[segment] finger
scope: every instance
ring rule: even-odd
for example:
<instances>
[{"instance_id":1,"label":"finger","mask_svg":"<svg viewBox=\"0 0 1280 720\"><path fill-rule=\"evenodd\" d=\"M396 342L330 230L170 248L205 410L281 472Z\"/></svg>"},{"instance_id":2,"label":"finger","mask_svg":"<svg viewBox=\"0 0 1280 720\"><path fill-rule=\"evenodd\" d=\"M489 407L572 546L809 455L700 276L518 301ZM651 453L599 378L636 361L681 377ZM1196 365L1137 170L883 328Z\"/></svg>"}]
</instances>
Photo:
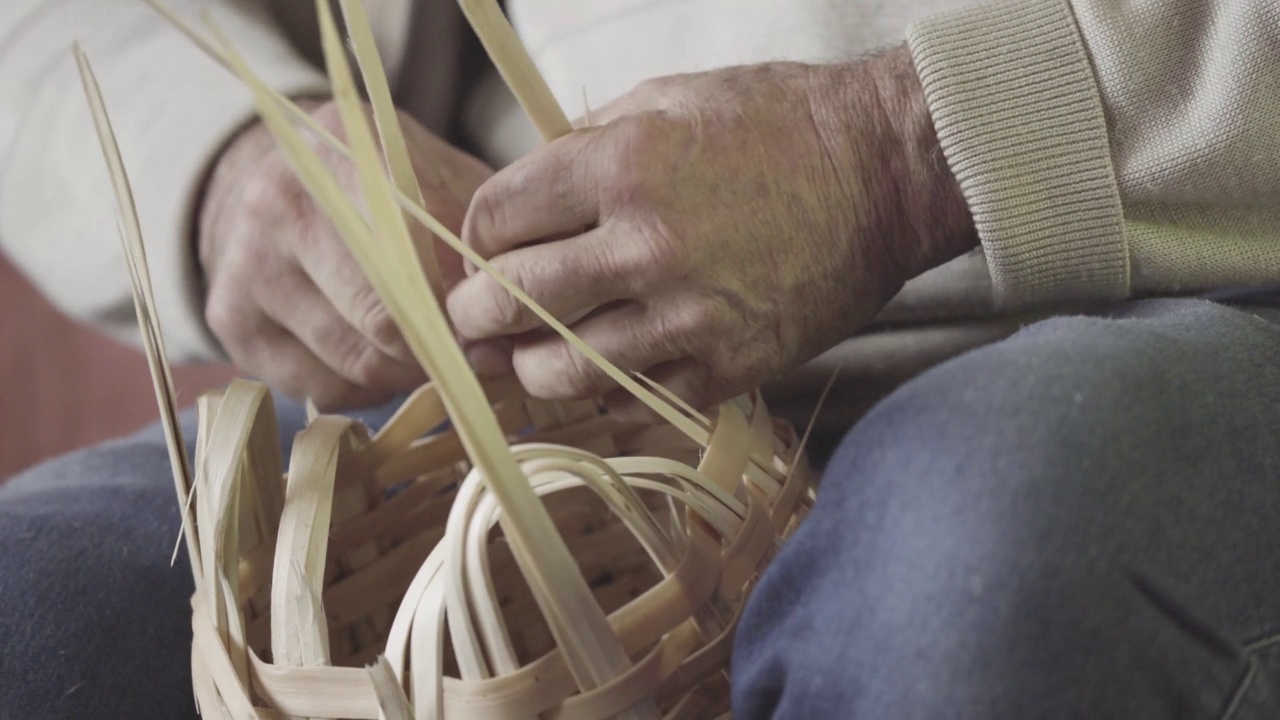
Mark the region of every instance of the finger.
<instances>
[{"instance_id":1,"label":"finger","mask_svg":"<svg viewBox=\"0 0 1280 720\"><path fill-rule=\"evenodd\" d=\"M503 337L463 344L463 349L469 364L478 376L485 377L497 377L510 374L513 370L512 363L512 357L514 345L510 338Z\"/></svg>"},{"instance_id":2,"label":"finger","mask_svg":"<svg viewBox=\"0 0 1280 720\"><path fill-rule=\"evenodd\" d=\"M300 341L281 326L264 318L258 325L249 341L228 350L236 364L258 377L272 387L297 400L310 399L321 410L326 412L375 406L389 400L395 393L387 390L362 387L339 376Z\"/></svg>"},{"instance_id":3,"label":"finger","mask_svg":"<svg viewBox=\"0 0 1280 720\"><path fill-rule=\"evenodd\" d=\"M475 190L492 174L492 170L478 160L447 145L414 123L412 138L413 165L422 185L423 208L456 236L460 236L465 215ZM410 218L410 230L420 256L426 257L432 252L442 275L443 288L437 289L444 295L466 276L465 264L462 256L415 219Z\"/></svg>"},{"instance_id":4,"label":"finger","mask_svg":"<svg viewBox=\"0 0 1280 720\"><path fill-rule=\"evenodd\" d=\"M498 172L478 189L472 200L463 225L463 240L483 257L487 259L529 243L594 225L599 221L595 168L601 163L591 161L591 148L600 131L588 129L576 131L542 147Z\"/></svg>"},{"instance_id":5,"label":"finger","mask_svg":"<svg viewBox=\"0 0 1280 720\"><path fill-rule=\"evenodd\" d=\"M345 321L382 353L405 363L416 362L399 329L353 256L324 220L313 223L300 221L294 244L294 253L299 264L326 301ZM276 287L266 289L273 297L272 306L296 303L277 282Z\"/></svg>"},{"instance_id":6,"label":"finger","mask_svg":"<svg viewBox=\"0 0 1280 720\"><path fill-rule=\"evenodd\" d=\"M264 310L269 317L302 343L310 352L344 380L364 388L394 393L411 390L426 382L426 375L416 362L406 362L383 352L347 322L309 278L299 273L285 273L275 284L278 290L273 304L264 303Z\"/></svg>"},{"instance_id":7,"label":"finger","mask_svg":"<svg viewBox=\"0 0 1280 720\"><path fill-rule=\"evenodd\" d=\"M459 233L471 197L475 190L493 172L484 163L449 145L402 113L400 120L411 154L410 161L421 186L424 209L454 233ZM411 220L409 227L415 247L425 263L434 259L440 270L445 292L465 275L461 258L450 248L419 223ZM317 138L309 138L314 148L338 180L363 204L354 167L349 158L335 151ZM345 130L335 104L329 103L312 114L339 138L345 138ZM398 347L383 347L384 351L394 355L401 355L405 349ZM338 240L337 245L345 251L345 246Z\"/></svg>"},{"instance_id":8,"label":"finger","mask_svg":"<svg viewBox=\"0 0 1280 720\"><path fill-rule=\"evenodd\" d=\"M517 249L499 256L491 263L500 274L559 320L614 300L639 297L656 273L642 243L620 242L614 233L599 228L575 237ZM542 325L541 319L487 273L480 273L461 282L448 297L447 307L459 335L475 340L523 332Z\"/></svg>"},{"instance_id":9,"label":"finger","mask_svg":"<svg viewBox=\"0 0 1280 720\"><path fill-rule=\"evenodd\" d=\"M703 412L729 396L723 383L701 363L688 357L654 367L645 374L649 380L660 385L695 409ZM623 422L655 423L662 418L642 401L624 389L617 389L606 395L604 399L610 415Z\"/></svg>"},{"instance_id":10,"label":"finger","mask_svg":"<svg viewBox=\"0 0 1280 720\"><path fill-rule=\"evenodd\" d=\"M640 371L681 356L682 352L665 333L658 315L640 303L624 302L597 309L571 328L589 346L623 371ZM574 399L597 395L616 386L615 381L566 340L558 335L542 334L536 337L518 338L512 359L513 367L523 386L535 397L550 399Z\"/></svg>"}]
</instances>

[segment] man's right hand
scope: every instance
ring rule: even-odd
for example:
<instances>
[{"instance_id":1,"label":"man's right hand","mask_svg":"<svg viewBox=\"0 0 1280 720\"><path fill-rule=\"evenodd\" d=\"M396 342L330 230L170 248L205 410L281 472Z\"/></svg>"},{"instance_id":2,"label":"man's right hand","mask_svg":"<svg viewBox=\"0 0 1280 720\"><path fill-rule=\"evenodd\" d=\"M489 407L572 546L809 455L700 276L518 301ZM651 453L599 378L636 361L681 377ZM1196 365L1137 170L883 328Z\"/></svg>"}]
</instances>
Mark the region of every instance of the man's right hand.
<instances>
[{"instance_id":1,"label":"man's right hand","mask_svg":"<svg viewBox=\"0 0 1280 720\"><path fill-rule=\"evenodd\" d=\"M198 251L207 291L204 317L234 364L295 398L310 398L322 411L372 405L423 383L426 378L375 292L321 210L312 201L265 128L260 123L242 132L224 151L211 175L198 220ZM423 191L426 209L452 230L459 231L474 190L493 173L483 162L448 145L403 114L400 118ZM353 165L316 141L315 147L353 197L359 196ZM447 289L464 275L460 259L451 249L437 253ZM343 137L337 107L326 103L313 109L313 116L336 135ZM416 227L420 252L434 247L430 234Z\"/></svg>"}]
</instances>

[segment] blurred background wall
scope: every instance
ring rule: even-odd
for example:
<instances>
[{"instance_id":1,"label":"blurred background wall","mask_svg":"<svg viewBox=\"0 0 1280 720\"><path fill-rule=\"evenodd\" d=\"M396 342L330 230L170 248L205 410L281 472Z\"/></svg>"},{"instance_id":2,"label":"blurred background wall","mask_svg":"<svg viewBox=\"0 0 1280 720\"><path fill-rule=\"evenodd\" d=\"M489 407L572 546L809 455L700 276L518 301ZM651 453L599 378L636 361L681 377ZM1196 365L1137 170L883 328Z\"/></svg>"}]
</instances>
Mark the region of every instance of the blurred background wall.
<instances>
[{"instance_id":1,"label":"blurred background wall","mask_svg":"<svg viewBox=\"0 0 1280 720\"><path fill-rule=\"evenodd\" d=\"M0 481L41 460L81 447L130 432L158 417L145 358L138 351L124 347L62 316L0 255ZM226 366L175 368L180 404L188 407L203 390L226 384L233 374Z\"/></svg>"}]
</instances>

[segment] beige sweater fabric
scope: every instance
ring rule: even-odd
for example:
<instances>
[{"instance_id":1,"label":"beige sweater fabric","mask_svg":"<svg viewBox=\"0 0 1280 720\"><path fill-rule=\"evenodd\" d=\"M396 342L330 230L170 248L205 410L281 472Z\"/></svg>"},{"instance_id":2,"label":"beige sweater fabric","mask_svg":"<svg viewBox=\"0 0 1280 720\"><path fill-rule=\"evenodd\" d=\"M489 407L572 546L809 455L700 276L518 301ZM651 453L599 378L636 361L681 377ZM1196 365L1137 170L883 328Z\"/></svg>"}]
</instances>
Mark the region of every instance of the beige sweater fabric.
<instances>
[{"instance_id":1,"label":"beige sweater fabric","mask_svg":"<svg viewBox=\"0 0 1280 720\"><path fill-rule=\"evenodd\" d=\"M607 102L646 77L769 60L836 62L906 39L910 43L945 154L973 211L984 249L910 284L895 306L916 318L938 318L1068 301L1109 300L1228 286L1280 283L1280 4L1273 0L1027 0L900 0L510 0L509 13L568 113L580 114L584 88L592 104ZM218 352L203 323L191 235L196 198L209 164L232 133L253 115L247 93L136 0L4 0L0 19L0 245L62 309L126 338L135 333L108 185L67 47L74 38L84 41L103 83L135 184L170 348L177 359L205 358ZM434 129L456 120L492 161L505 162L535 146L534 134L492 77L470 88L458 85L461 18L450 0L366 0L402 103ZM306 57L314 26L308 3L291 0L169 0L182 13L213 5L234 40L268 81L286 93L323 92L323 79Z\"/></svg>"}]
</instances>

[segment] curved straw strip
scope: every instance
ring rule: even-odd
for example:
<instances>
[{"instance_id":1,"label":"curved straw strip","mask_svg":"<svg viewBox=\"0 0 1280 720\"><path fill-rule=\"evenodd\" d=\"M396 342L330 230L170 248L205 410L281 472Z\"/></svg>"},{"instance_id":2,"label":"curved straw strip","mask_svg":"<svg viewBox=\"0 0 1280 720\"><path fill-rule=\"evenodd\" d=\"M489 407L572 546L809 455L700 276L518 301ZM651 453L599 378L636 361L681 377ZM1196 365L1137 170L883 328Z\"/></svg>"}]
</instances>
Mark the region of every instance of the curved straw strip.
<instances>
[{"instance_id":1,"label":"curved straw strip","mask_svg":"<svg viewBox=\"0 0 1280 720\"><path fill-rule=\"evenodd\" d=\"M204 601L216 620L223 641L232 651L232 661L241 678L247 677L247 667L245 626L238 610L240 598L240 578L239 567L242 509L256 489L264 499L280 485L281 465L275 417L271 399L264 386L234 379L219 405L216 417L210 428L201 489L203 500L196 505L196 525L204 553L198 595L203 589ZM276 527L266 527L268 537L274 537Z\"/></svg>"},{"instance_id":2,"label":"curved straw strip","mask_svg":"<svg viewBox=\"0 0 1280 720\"><path fill-rule=\"evenodd\" d=\"M328 627L321 598L336 480L342 465L339 458L353 454L359 443L357 426L351 419L322 416L308 425L295 439L290 460L286 499L276 542L271 595L272 656L276 663L301 666L328 665L330 661Z\"/></svg>"},{"instance_id":3,"label":"curved straw strip","mask_svg":"<svg viewBox=\"0 0 1280 720\"><path fill-rule=\"evenodd\" d=\"M418 268L402 209L430 228L435 221L388 180L362 108L328 7L318 3L330 73L374 226L372 230L320 166L280 110L290 105L247 77L267 123L302 170L299 175L332 216L401 325L425 306L430 317L407 329L420 334L411 345L441 384L422 390L372 443L321 423L306 460L291 463L289 506L279 490L279 456L260 449L274 446L274 415L260 389L234 384L220 401L202 402L201 457L197 472L200 547L213 549L197 566L204 580L194 604L196 692L202 708L236 717L280 717L280 713L251 707L251 690L286 712L324 717L407 717L410 709L398 676L410 660L409 689L419 717L469 715L483 707L513 718L545 712L548 717L657 716L655 703L677 702L669 717L690 717L707 710L716 681L690 692L724 668L735 617L720 592L723 585L737 595L776 545L775 524L781 529L795 523L793 509L804 496L794 433L779 437L758 394L722 404L714 425L660 388L619 381L659 407L684 434L709 447L697 470L668 461L623 458L620 465L586 452L532 444L507 449L503 428L564 426L538 435L569 439L612 426L577 409L503 404L511 395L475 383L452 342L435 354L420 340L448 327ZM387 469L421 443L415 439L447 417L462 447L476 462L453 505L445 538L422 564L389 628L387 658L365 672L264 664L249 646L245 621L268 578L238 572L241 558L263 558L277 541L271 628L280 623L275 663L327 662L322 603L325 545L335 552L326 527L339 521L339 505L326 476L370 476L359 492L377 493ZM667 577L605 619L541 502L511 503L577 487L591 488ZM519 668L493 586L495 571L483 546L493 523L502 523L514 555L556 639L557 650ZM582 584L580 607L599 614L605 630L585 639L599 650L617 646L620 664L600 672L591 647L565 642L563 621L570 616L548 584L548 568ZM347 580L325 590L332 620L348 625L375 607L354 603ZM608 447L648 447L672 442L669 430L646 429L608 439ZM383 511L342 507L368 513L351 525L339 555L371 543L371 518ZM521 521L550 527L553 554L520 542ZM464 669L462 679L445 678L442 670L446 622ZM636 491L660 493L671 506L670 527L661 526ZM434 539L429 533L403 542L385 560L426 549ZM323 700L284 692L292 681L333 701L300 713L301 705ZM436 480L422 479L409 486L403 497L430 501ZM712 563L694 578L680 577L697 557ZM248 70L229 47L220 52L242 77ZM450 369L472 380L459 392ZM443 449L449 434L420 441ZM631 656L652 644L652 649L632 665ZM359 467L329 467L346 457ZM500 449L482 448L486 432ZM501 677L484 679L491 662ZM473 690L475 702L457 703Z\"/></svg>"},{"instance_id":4,"label":"curved straw strip","mask_svg":"<svg viewBox=\"0 0 1280 720\"><path fill-rule=\"evenodd\" d=\"M557 666L558 652L553 652L510 676L474 683L444 678L442 705L452 716L471 717L503 712L502 708L551 708L572 689L572 681L562 663ZM343 668L327 668L322 675L318 670L282 668L266 665L255 659L256 686L277 688L295 686L301 692L271 698L274 705L286 713L360 718L376 717L373 697L359 671ZM674 574L611 616L611 623L631 652L639 650L646 638L666 634L665 626L648 624L689 614L689 607L714 586L714 573L706 573L708 559L696 551L685 557ZM725 553L724 584L740 587L771 544L768 514L762 505L753 501L747 519ZM397 621L416 610L416 620L423 618L419 601L432 585L426 581L439 570L441 553L435 553L424 565L414 588L408 592ZM402 643L396 641L397 632L394 627L387 649L389 661L394 665ZM546 482L538 487L541 494L562 489ZM439 673L430 673L431 683L441 682ZM669 604L672 600L687 608L682 611ZM414 695L415 705L424 701L422 694ZM653 602L665 594L669 602Z\"/></svg>"},{"instance_id":5,"label":"curved straw strip","mask_svg":"<svg viewBox=\"0 0 1280 720\"><path fill-rule=\"evenodd\" d=\"M685 617L704 603L715 586L715 573L708 573L704 564L709 556L698 553L696 544L674 574L610 617L611 622L631 653L642 648L637 643L666 633L672 626L649 626L652 621L664 622L676 617ZM549 703L558 701L572 688L561 685L569 677L558 674L546 663L559 657L554 653L507 676L477 684L474 699L456 709L464 717L491 712L500 717L505 712L502 697L510 697L511 708L532 707L538 711L549 709L551 705L530 705L534 699L526 694L532 688ZM731 545L725 563L730 567L754 567L772 544L772 536L765 511L761 509L752 515L756 520L739 526L754 534L756 538L746 538L740 534ZM530 474L540 495L579 485L575 481ZM414 602L415 592L412 588L401 608L401 617L416 608L420 615L424 610ZM759 552L744 565L738 559L738 552ZM674 606L658 601L664 592L675 592L669 598L680 605ZM434 574L439 569L430 562L423 569L424 574ZM415 586L424 592L428 581L421 577ZM394 658L396 645L389 640L388 651ZM439 675L430 675L430 683L440 683ZM446 677L445 688L458 686ZM686 563L699 557L705 559L692 565ZM705 590L693 590L702 582ZM398 635L393 627L392 640ZM455 513L464 506L455 505ZM740 583L744 578L732 577ZM714 546L700 545L708 550Z\"/></svg>"},{"instance_id":6,"label":"curved straw strip","mask_svg":"<svg viewBox=\"0 0 1280 720\"><path fill-rule=\"evenodd\" d=\"M561 656L557 651L509 676L472 685L477 692L463 691L469 685L463 681L442 680L438 671L429 675L430 683L426 690L415 680L415 702L426 702L434 688L439 688L438 706L468 717L477 712L499 711L503 707L528 710L534 698L529 691L545 699L547 711L559 707L562 715L572 717L577 706L570 703L558 704L573 688L572 680L564 670L557 672L547 663ZM250 655L255 688L271 687L265 694L279 710L293 714L311 713L315 708L310 703L323 703L330 718L341 707L342 717L372 717L377 709L368 679L359 672L327 667L323 675L301 669L286 670L273 666L265 666L254 655ZM630 654L641 648L646 639L664 635L671 626L651 626L652 621L667 622L685 616L706 602L706 590L694 591L700 581L710 581L707 590L715 588L715 573L708 573L701 564L687 565L690 560L707 554L691 545L677 572L611 616L610 622ZM739 515L737 511L730 512L730 522L702 513L714 526L728 529L729 547L724 556L722 582L728 587L741 587L772 547L773 535L759 489L750 488L746 521L732 522ZM625 703L631 695L620 690L639 677L654 678L667 678L659 685L663 692L677 695L686 687L720 668L727 645L716 644L717 649L699 651L675 665L670 645L664 645L660 655L649 655L637 668L597 694L581 694L593 703ZM581 484L580 480L566 479L562 473L536 473L529 470L540 495ZM417 599L423 593L412 589L406 597L397 620L416 610L413 630L417 635L426 629L422 621L431 619ZM229 692L243 684L225 671L227 661L216 661L215 679L224 692ZM541 447L516 447L514 453L534 463L546 460ZM656 597L666 590L676 591L669 597L682 603L683 610L655 604ZM642 464L640 458L621 459L637 472L654 473L661 468ZM308 688L307 698L294 698L278 691L291 685ZM234 397L249 390L241 384L230 389L233 406L247 404ZM387 651L393 661L398 654L395 627ZM437 575L438 560L429 559L423 570L429 575ZM662 657L661 667L668 669L654 675L644 675L654 667L655 657ZM319 696L316 688L300 683L307 678L323 682ZM480 476L473 472L468 482L482 489ZM434 603L439 610L436 614L437 636L439 632L439 614L443 609L443 601ZM421 662L423 654L415 653L415 662L430 670L430 664ZM691 491L687 498L710 497L704 493ZM739 471L746 466L746 454L741 453ZM439 547L432 557L439 559L444 553ZM415 637L415 651L424 645ZM351 708L353 701L364 710ZM724 412L739 412L735 406ZM460 512L461 504L457 504L453 512ZM227 650L223 646L219 651L225 656ZM211 647L201 643L202 651ZM363 702L352 699L363 696ZM647 479L638 483L653 483ZM681 650L680 658L688 654ZM539 682L529 682L535 676Z\"/></svg>"},{"instance_id":7,"label":"curved straw strip","mask_svg":"<svg viewBox=\"0 0 1280 720\"><path fill-rule=\"evenodd\" d=\"M413 712L408 699L404 693L398 678L384 656L380 657L373 666L369 667L368 672L378 697L381 720L414 720Z\"/></svg>"},{"instance_id":8,"label":"curved straw strip","mask_svg":"<svg viewBox=\"0 0 1280 720\"><path fill-rule=\"evenodd\" d=\"M450 606L450 622L465 622L476 625L488 656L494 660L498 674L509 674L519 668L501 613L489 570L486 542L489 530L498 520L499 510L492 496L484 495L474 502L462 502L464 495L460 492L457 532L447 533L445 542L454 544L451 551L453 572L448 586L459 601ZM521 445L515 455L533 484L561 478L590 487L637 538L664 574L668 574L678 562L672 539L664 535L653 517L639 500L606 465L603 473L589 454L555 446ZM458 645L458 635L453 634L455 652Z\"/></svg>"},{"instance_id":9,"label":"curved straw strip","mask_svg":"<svg viewBox=\"0 0 1280 720\"><path fill-rule=\"evenodd\" d=\"M353 207L315 156L278 111L269 92L223 39L223 48L254 93L265 121L288 155L305 184L330 217L369 276L416 356L441 386L441 392L458 436L506 509L503 523L515 556L559 645L565 649L579 687L586 689L603 684L630 666L630 661L608 629L607 622L548 515L535 498L511 456L480 386L468 367L435 298L416 268L412 244L377 156L328 4L317 0L323 42L336 100L344 121L367 207L382 242L375 243ZM623 716L641 718L656 717L656 709L647 701Z\"/></svg>"}]
</instances>

